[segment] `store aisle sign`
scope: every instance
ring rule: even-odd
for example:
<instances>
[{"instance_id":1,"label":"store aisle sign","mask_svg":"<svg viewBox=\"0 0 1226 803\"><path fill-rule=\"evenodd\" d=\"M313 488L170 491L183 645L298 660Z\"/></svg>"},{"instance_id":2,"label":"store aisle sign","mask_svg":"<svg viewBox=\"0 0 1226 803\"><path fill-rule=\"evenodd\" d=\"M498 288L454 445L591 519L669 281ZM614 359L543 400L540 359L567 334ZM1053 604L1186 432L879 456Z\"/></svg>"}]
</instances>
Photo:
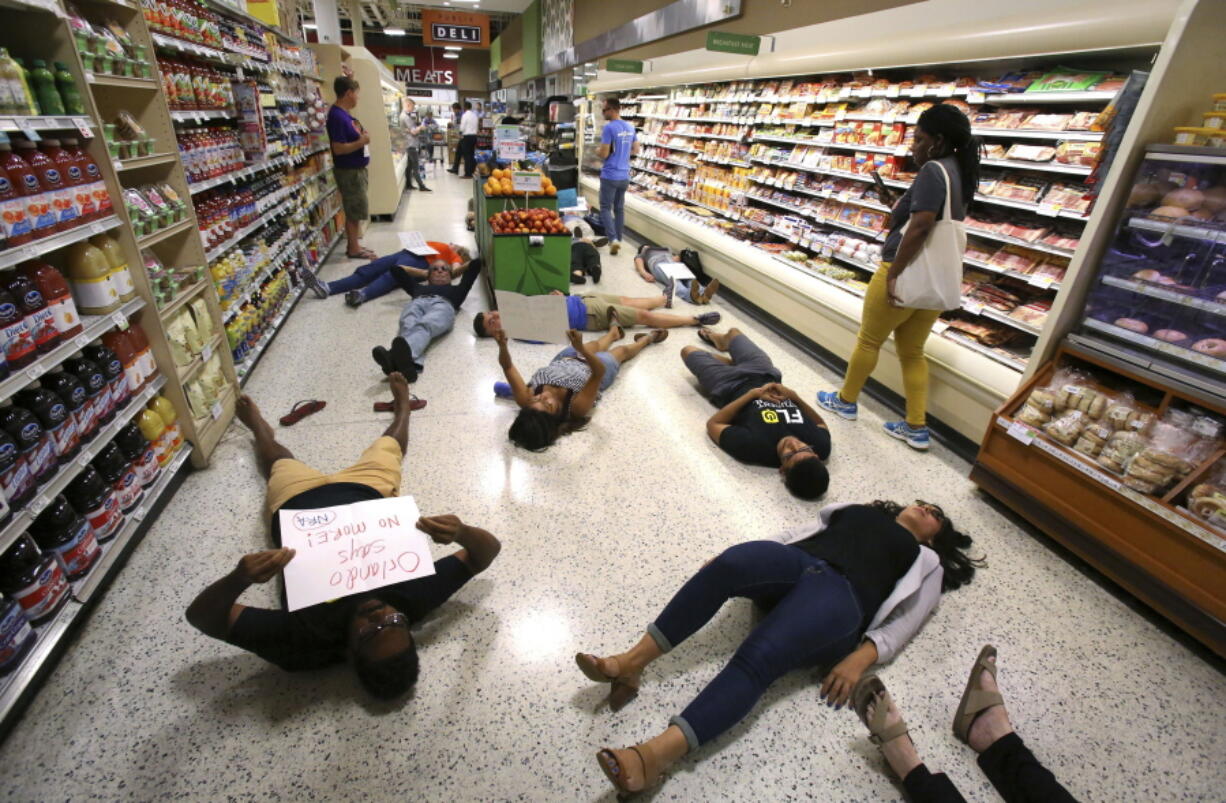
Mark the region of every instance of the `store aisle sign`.
<instances>
[{"instance_id":1,"label":"store aisle sign","mask_svg":"<svg viewBox=\"0 0 1226 803\"><path fill-rule=\"evenodd\" d=\"M405 67L397 66L394 70L394 76L396 80L410 85L420 84L453 87L457 86L455 71L448 69L433 69L413 67Z\"/></svg>"},{"instance_id":2,"label":"store aisle sign","mask_svg":"<svg viewBox=\"0 0 1226 803\"><path fill-rule=\"evenodd\" d=\"M422 35L424 44L428 46L459 45L474 48L488 48L490 44L490 25L488 16L480 13L435 10L423 8L421 12Z\"/></svg>"},{"instance_id":3,"label":"store aisle sign","mask_svg":"<svg viewBox=\"0 0 1226 803\"><path fill-rule=\"evenodd\" d=\"M611 58L606 61L605 70L612 72L616 72L642 74L644 63L640 60L615 59Z\"/></svg>"},{"instance_id":4,"label":"store aisle sign","mask_svg":"<svg viewBox=\"0 0 1226 803\"><path fill-rule=\"evenodd\" d=\"M761 40L759 36L712 31L707 33L706 50L713 51L756 56L759 52Z\"/></svg>"},{"instance_id":5,"label":"store aisle sign","mask_svg":"<svg viewBox=\"0 0 1226 803\"><path fill-rule=\"evenodd\" d=\"M320 603L435 574L427 536L415 527L420 514L412 496L404 496L310 510L283 510L278 513L283 546L296 550L296 554L283 570L288 610L294 611Z\"/></svg>"}]
</instances>

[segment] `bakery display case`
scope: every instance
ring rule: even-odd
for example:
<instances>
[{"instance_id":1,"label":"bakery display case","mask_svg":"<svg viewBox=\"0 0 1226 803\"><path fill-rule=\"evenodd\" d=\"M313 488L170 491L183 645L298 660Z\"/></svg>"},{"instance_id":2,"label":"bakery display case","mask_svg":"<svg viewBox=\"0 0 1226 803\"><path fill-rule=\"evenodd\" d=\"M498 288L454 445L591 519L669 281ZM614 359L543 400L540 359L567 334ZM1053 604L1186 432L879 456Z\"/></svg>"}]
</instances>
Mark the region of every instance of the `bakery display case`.
<instances>
[{"instance_id":1,"label":"bakery display case","mask_svg":"<svg viewBox=\"0 0 1226 803\"><path fill-rule=\"evenodd\" d=\"M1157 145L1149 146L1131 184L1128 199L1086 300L1078 341L1147 371L1185 383L1217 397L1226 396L1226 229L1226 149L1197 146Z\"/></svg>"}]
</instances>

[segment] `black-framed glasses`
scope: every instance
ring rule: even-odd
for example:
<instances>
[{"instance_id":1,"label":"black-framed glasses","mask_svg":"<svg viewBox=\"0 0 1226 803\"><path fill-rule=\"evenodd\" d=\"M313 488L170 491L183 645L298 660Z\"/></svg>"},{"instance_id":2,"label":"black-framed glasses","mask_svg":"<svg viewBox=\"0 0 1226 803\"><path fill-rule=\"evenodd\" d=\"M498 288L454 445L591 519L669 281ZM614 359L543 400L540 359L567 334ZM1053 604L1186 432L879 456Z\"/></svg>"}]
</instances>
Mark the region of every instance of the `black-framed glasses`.
<instances>
[{"instance_id":1,"label":"black-framed glasses","mask_svg":"<svg viewBox=\"0 0 1226 803\"><path fill-rule=\"evenodd\" d=\"M946 517L941 507L937 505L920 500L915 500L915 505L919 507L935 517L939 521L943 523L946 521Z\"/></svg>"},{"instance_id":2,"label":"black-framed glasses","mask_svg":"<svg viewBox=\"0 0 1226 803\"><path fill-rule=\"evenodd\" d=\"M409 621L404 613L396 611L383 615L378 621L366 621L358 629L357 636L359 643L371 640L381 631L390 627L402 626L408 629Z\"/></svg>"}]
</instances>

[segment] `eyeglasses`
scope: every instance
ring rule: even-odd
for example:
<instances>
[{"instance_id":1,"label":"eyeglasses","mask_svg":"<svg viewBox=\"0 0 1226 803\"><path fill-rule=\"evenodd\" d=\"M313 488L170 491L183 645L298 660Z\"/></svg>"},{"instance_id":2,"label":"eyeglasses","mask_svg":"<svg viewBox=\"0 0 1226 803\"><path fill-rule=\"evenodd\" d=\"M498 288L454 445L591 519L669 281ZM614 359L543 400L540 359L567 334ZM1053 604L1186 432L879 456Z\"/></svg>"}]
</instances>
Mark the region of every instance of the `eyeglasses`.
<instances>
[{"instance_id":1,"label":"eyeglasses","mask_svg":"<svg viewBox=\"0 0 1226 803\"><path fill-rule=\"evenodd\" d=\"M366 621L358 629L357 636L359 643L371 640L381 631L390 627L402 626L408 629L409 621L406 615L398 611L383 615L378 621Z\"/></svg>"},{"instance_id":2,"label":"eyeglasses","mask_svg":"<svg viewBox=\"0 0 1226 803\"><path fill-rule=\"evenodd\" d=\"M921 500L915 500L915 505L919 507L934 517L939 521L943 523L947 520L941 507L934 504L928 503Z\"/></svg>"}]
</instances>

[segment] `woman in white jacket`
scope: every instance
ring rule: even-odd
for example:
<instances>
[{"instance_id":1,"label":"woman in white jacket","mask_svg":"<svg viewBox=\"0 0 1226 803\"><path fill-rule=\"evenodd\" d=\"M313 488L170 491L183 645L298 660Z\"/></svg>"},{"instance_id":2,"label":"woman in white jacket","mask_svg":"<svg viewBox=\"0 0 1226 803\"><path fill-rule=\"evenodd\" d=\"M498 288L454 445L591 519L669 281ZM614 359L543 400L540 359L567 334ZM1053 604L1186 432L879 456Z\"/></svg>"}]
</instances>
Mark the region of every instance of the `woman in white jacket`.
<instances>
[{"instance_id":1,"label":"woman in white jacket","mask_svg":"<svg viewBox=\"0 0 1226 803\"><path fill-rule=\"evenodd\" d=\"M708 563L680 589L634 648L606 658L580 653L575 660L589 679L611 683L610 706L617 711L637 694L643 668L703 627L730 597L746 597L770 609L716 678L655 738L627 749L603 749L597 754L601 768L620 792L636 792L654 784L663 770L688 752L710 741L744 718L773 680L794 669L833 664L820 689L828 704L842 707L862 673L873 664L887 662L918 632L943 592L971 581L976 565L963 553L972 540L957 531L938 506L920 502L907 507L878 500L869 505L838 504L822 508L818 521L784 532L773 541L752 541L733 546Z\"/></svg>"}]
</instances>

